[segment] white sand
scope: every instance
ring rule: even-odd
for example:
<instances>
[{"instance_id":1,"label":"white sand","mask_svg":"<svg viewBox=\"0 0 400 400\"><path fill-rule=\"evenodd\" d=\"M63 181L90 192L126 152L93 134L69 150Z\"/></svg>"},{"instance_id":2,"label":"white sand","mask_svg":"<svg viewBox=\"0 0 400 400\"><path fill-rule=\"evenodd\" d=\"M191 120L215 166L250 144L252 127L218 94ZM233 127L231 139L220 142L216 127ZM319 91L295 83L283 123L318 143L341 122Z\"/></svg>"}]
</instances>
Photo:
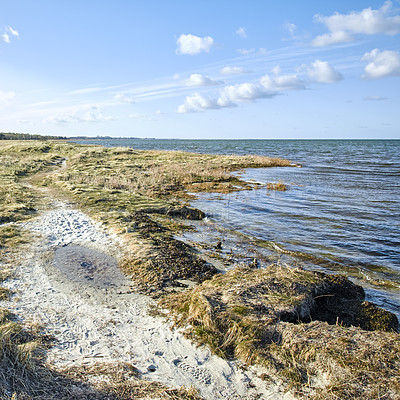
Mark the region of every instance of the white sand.
<instances>
[{"instance_id":1,"label":"white sand","mask_svg":"<svg viewBox=\"0 0 400 400\"><path fill-rule=\"evenodd\" d=\"M48 363L56 368L103 362L123 361L133 363L147 379L161 382L173 387L186 386L195 386L206 399L288 399L293 397L279 392L277 387L267 389L264 382L249 371L244 372L235 365L211 354L206 348L198 348L175 330L171 330L169 325L162 317L153 317L148 314L148 307L154 302L150 298L133 292L129 280L121 281L119 287L107 289L93 286L67 276L53 265L54 251L62 246L74 244L87 247L118 257L120 244L117 237L109 234L87 216L63 203L53 203L53 210L28 223L23 223L23 227L37 234L29 252L23 255L14 278L6 282L6 286L16 292L10 302L2 302L1 306L8 308L26 322L40 323L46 331L57 339L56 345L48 351Z\"/></svg>"}]
</instances>

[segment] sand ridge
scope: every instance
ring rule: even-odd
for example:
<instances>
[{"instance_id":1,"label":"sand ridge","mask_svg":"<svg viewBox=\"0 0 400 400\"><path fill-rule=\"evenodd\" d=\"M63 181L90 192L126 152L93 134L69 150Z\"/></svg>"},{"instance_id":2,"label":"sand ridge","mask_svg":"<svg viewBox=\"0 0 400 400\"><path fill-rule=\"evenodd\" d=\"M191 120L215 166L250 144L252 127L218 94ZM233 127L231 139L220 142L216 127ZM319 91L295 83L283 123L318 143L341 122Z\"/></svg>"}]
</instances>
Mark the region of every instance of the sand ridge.
<instances>
[{"instance_id":1,"label":"sand ridge","mask_svg":"<svg viewBox=\"0 0 400 400\"><path fill-rule=\"evenodd\" d=\"M97 223L81 212L62 202L53 202L52 209L32 221L23 223L22 227L36 234L30 250L23 258L13 278L5 283L15 294L6 305L23 321L41 324L46 332L56 338L56 344L48 350L47 361L49 365L59 368L102 362L129 362L141 371L145 378L161 382L173 387L184 386L197 388L205 399L290 399L290 395L280 393L278 387L268 388L252 371L243 371L234 363L226 361L210 353L208 349L196 347L179 332L171 329L169 325L163 318L149 315L149 306L155 303L149 297L136 293L129 279L122 279L109 287L88 284L83 280L73 280L62 270L55 267L54 252L64 246L78 246L104 253L109 257L118 258L122 244L117 236L107 232ZM82 269L86 267L87 262L81 262Z\"/></svg>"}]
</instances>

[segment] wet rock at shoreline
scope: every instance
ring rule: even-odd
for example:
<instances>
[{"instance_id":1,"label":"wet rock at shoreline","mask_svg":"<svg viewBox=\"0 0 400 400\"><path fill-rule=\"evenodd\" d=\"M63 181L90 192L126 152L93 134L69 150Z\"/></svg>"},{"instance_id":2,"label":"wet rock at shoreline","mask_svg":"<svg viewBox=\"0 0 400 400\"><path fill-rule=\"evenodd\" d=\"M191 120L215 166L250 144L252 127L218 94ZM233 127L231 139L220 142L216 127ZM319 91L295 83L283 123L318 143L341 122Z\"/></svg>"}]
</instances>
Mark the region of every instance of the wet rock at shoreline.
<instances>
[{"instance_id":1,"label":"wet rock at shoreline","mask_svg":"<svg viewBox=\"0 0 400 400\"><path fill-rule=\"evenodd\" d=\"M173 217L177 217L190 220L201 220L205 218L205 213L198 209L192 208L190 208L186 206L181 206L183 207L175 208L171 208L167 210L165 214Z\"/></svg>"}]
</instances>

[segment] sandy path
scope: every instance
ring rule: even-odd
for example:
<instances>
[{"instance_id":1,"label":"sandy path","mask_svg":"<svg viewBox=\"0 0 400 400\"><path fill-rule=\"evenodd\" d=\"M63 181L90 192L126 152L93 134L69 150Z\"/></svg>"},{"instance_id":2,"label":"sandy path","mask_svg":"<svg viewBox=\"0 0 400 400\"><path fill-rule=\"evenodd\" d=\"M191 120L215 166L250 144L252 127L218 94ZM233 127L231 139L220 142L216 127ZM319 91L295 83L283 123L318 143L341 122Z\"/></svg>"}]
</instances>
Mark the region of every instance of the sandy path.
<instances>
[{"instance_id":1,"label":"sandy path","mask_svg":"<svg viewBox=\"0 0 400 400\"><path fill-rule=\"evenodd\" d=\"M93 277L96 271L90 276L80 276L78 272L60 270L54 261L55 250L72 245L103 252L110 256L118 257L118 238L107 233L86 215L61 202L54 202L52 210L22 226L37 234L30 252L24 255L21 265L17 269L15 278L6 282L7 286L16 293L10 302L2 303L26 322L39 322L49 334L54 335L57 340L56 345L48 351L48 363L60 368L97 362L123 361L133 363L146 378L164 383L170 386L195 386L206 399L285 399L276 388L266 390L264 383L249 371L244 372L231 363L213 355L205 348L198 348L176 331L172 331L167 323L160 317L153 317L148 314L148 307L154 302L150 298L133 292L129 282L117 271L104 269L106 278L114 279L111 286L97 285ZM58 261L70 257L69 253L65 253ZM83 265L89 264L78 260Z\"/></svg>"}]
</instances>

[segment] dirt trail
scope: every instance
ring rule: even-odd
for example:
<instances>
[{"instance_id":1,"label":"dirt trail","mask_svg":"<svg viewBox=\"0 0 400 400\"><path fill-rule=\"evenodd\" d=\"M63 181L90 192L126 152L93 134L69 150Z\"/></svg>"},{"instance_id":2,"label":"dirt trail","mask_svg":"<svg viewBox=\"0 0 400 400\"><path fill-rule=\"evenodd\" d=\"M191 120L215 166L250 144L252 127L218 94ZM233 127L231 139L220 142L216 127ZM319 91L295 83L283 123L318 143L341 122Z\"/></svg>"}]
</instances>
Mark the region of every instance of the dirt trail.
<instances>
[{"instance_id":1,"label":"dirt trail","mask_svg":"<svg viewBox=\"0 0 400 400\"><path fill-rule=\"evenodd\" d=\"M149 306L153 304L152 299L134 292L130 282L115 268L120 252L121 244L116 236L108 233L86 215L63 202L53 200L50 209L31 221L20 224L35 235L29 252L21 256L21 262L16 270L14 279L8 280L5 285L15 293L11 300L0 305L8 308L24 321L42 325L47 333L56 337L56 345L48 350L47 363L56 368L62 368L102 362L129 362L139 369L147 379L161 382L173 387L186 386L195 386L206 399L285 399L276 387L266 389L265 384L250 371L244 372L235 365L213 355L206 348L198 348L177 331L173 331L163 318L149 315Z\"/></svg>"}]
</instances>

